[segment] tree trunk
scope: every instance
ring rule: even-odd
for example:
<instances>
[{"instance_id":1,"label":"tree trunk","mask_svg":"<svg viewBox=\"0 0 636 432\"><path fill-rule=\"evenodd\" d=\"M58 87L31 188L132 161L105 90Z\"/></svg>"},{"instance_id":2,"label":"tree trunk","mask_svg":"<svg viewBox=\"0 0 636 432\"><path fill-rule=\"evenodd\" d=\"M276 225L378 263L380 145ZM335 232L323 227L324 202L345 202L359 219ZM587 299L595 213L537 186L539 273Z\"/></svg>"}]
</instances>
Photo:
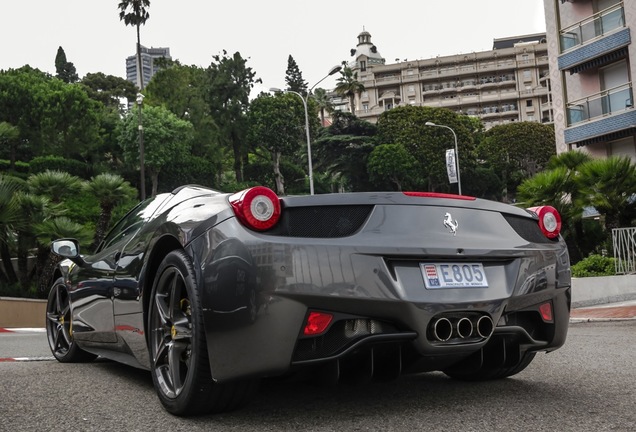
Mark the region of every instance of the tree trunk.
<instances>
[{"instance_id":1,"label":"tree trunk","mask_svg":"<svg viewBox=\"0 0 636 432\"><path fill-rule=\"evenodd\" d=\"M159 172L151 171L150 174L151 175L152 187L151 195L153 198L156 197L158 189L158 178Z\"/></svg>"},{"instance_id":2,"label":"tree trunk","mask_svg":"<svg viewBox=\"0 0 636 432\"><path fill-rule=\"evenodd\" d=\"M91 246L92 251L96 249L105 236L107 230L109 225L112 213L113 207L112 205L106 205L102 207L96 226L94 240Z\"/></svg>"},{"instance_id":3,"label":"tree trunk","mask_svg":"<svg viewBox=\"0 0 636 432\"><path fill-rule=\"evenodd\" d=\"M139 80L139 85L140 91L144 91L144 86L143 67L141 55L140 32L140 26L139 23L136 27L137 37L137 56Z\"/></svg>"},{"instance_id":4,"label":"tree trunk","mask_svg":"<svg viewBox=\"0 0 636 432\"><path fill-rule=\"evenodd\" d=\"M17 276L13 268L10 252L8 247L6 243L0 241L0 256L1 256L4 268L4 272L3 276L5 277L8 284L13 284L17 282Z\"/></svg>"},{"instance_id":5,"label":"tree trunk","mask_svg":"<svg viewBox=\"0 0 636 432\"><path fill-rule=\"evenodd\" d=\"M281 156L280 152L272 152L272 161L277 192L279 196L285 196L284 183L284 179L280 171L280 160Z\"/></svg>"}]
</instances>

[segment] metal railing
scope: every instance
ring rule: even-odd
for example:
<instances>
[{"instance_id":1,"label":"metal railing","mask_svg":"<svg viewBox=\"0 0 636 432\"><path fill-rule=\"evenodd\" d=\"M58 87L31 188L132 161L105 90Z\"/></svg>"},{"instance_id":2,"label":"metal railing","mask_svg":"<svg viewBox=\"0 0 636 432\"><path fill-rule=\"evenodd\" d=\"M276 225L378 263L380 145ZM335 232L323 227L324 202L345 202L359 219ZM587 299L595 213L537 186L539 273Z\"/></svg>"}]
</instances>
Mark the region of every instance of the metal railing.
<instances>
[{"instance_id":1,"label":"metal railing","mask_svg":"<svg viewBox=\"0 0 636 432\"><path fill-rule=\"evenodd\" d=\"M618 28L625 27L625 21L623 4L622 2L617 5L611 7L597 13L596 14L565 29L560 32L560 47L562 52L578 46Z\"/></svg>"},{"instance_id":2,"label":"metal railing","mask_svg":"<svg viewBox=\"0 0 636 432\"><path fill-rule=\"evenodd\" d=\"M568 124L570 126L585 121L623 111L629 108L633 107L633 101L632 82L626 84L568 103L566 107Z\"/></svg>"},{"instance_id":3,"label":"metal railing","mask_svg":"<svg viewBox=\"0 0 636 432\"><path fill-rule=\"evenodd\" d=\"M632 274L636 273L636 227L631 227L629 228L617 228L612 230L612 236L615 264L615 272L617 275L622 274Z\"/></svg>"}]
</instances>

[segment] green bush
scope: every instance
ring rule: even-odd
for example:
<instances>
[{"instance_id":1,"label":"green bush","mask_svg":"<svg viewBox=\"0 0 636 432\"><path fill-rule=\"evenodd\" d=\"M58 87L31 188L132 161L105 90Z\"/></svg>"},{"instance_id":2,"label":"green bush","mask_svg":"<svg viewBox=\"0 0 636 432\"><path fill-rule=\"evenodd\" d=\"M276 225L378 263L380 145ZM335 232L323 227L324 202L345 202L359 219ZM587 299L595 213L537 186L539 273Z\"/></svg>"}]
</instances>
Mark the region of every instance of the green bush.
<instances>
[{"instance_id":1,"label":"green bush","mask_svg":"<svg viewBox=\"0 0 636 432\"><path fill-rule=\"evenodd\" d=\"M68 172L70 174L81 178L87 180L90 178L90 169L86 163L79 161L56 156L45 156L41 157L36 157L31 160L29 164L30 166L31 174L35 174L43 172L47 170Z\"/></svg>"},{"instance_id":2,"label":"green bush","mask_svg":"<svg viewBox=\"0 0 636 432\"><path fill-rule=\"evenodd\" d=\"M593 254L575 264L571 268L573 277L609 276L614 275L615 273L615 258L603 256L601 255Z\"/></svg>"}]
</instances>

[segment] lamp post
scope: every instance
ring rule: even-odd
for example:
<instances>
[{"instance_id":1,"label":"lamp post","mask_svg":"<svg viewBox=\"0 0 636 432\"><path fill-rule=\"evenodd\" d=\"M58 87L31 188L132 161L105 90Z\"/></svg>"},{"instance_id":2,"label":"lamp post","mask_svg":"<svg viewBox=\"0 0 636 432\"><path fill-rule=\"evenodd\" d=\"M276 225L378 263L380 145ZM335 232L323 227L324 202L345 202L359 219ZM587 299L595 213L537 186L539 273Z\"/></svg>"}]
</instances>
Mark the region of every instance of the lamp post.
<instances>
[{"instance_id":1,"label":"lamp post","mask_svg":"<svg viewBox=\"0 0 636 432\"><path fill-rule=\"evenodd\" d=\"M142 118L142 107L144 96L140 91L137 95L136 100L138 107L138 124L139 144L140 166L140 195L141 201L145 200L146 196L145 189L145 174L144 147L144 142Z\"/></svg>"},{"instance_id":2,"label":"lamp post","mask_svg":"<svg viewBox=\"0 0 636 432\"><path fill-rule=\"evenodd\" d=\"M340 71L343 67L338 65L333 67L326 76L325 76L313 85L309 90L306 97L300 93L292 90L282 90L278 88L270 88L270 92L278 93L282 92L295 94L302 100L304 109L305 119L305 125L307 149L308 161L308 173L310 189L310 195L314 195L313 169L312 166L311 143L308 108L307 102L312 90L321 82L328 77Z\"/></svg>"},{"instance_id":3,"label":"lamp post","mask_svg":"<svg viewBox=\"0 0 636 432\"><path fill-rule=\"evenodd\" d=\"M458 187L458 191L459 195L462 195L461 180L460 175L459 160L458 147L458 143L456 134L452 128L448 126L444 125L438 125L430 121L425 123L426 126L445 128L451 131L454 137L455 151L455 159L457 174Z\"/></svg>"}]
</instances>

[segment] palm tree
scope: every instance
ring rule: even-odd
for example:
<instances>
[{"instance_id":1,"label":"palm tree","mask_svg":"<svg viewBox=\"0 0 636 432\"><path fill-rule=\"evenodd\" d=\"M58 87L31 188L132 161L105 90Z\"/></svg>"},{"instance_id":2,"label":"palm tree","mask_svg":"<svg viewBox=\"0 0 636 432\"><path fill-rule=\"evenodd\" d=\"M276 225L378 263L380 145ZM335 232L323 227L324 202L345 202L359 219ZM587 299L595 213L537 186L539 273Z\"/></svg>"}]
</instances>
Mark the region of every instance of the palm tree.
<instances>
[{"instance_id":1,"label":"palm tree","mask_svg":"<svg viewBox=\"0 0 636 432\"><path fill-rule=\"evenodd\" d=\"M31 193L48 197L54 204L59 204L65 196L68 196L80 191L83 184L83 180L66 172L46 170L44 172L32 175L28 178L27 183Z\"/></svg>"},{"instance_id":2,"label":"palm tree","mask_svg":"<svg viewBox=\"0 0 636 432\"><path fill-rule=\"evenodd\" d=\"M343 68L340 72L341 76L337 79L337 83L334 91L341 96L346 95L349 99L351 109L351 113L355 115L355 95L360 93L365 90L365 86L359 81L357 71L355 72L343 62Z\"/></svg>"},{"instance_id":3,"label":"palm tree","mask_svg":"<svg viewBox=\"0 0 636 432\"><path fill-rule=\"evenodd\" d=\"M101 211L97 223L92 248L96 248L103 239L109 227L113 210L116 205L126 200L130 200L134 199L136 195L136 191L128 182L118 175L105 173L92 178L86 185L86 189L99 200L100 207Z\"/></svg>"},{"instance_id":4,"label":"palm tree","mask_svg":"<svg viewBox=\"0 0 636 432\"><path fill-rule=\"evenodd\" d=\"M24 293L28 292L32 275L29 271L28 266L28 259L33 249L37 247L36 235L33 232L33 227L37 224L56 214L60 207L59 205L52 205L50 199L43 196L22 192L16 194L15 200L18 204L18 212L22 222L22 226L16 230L17 238L17 253L18 273L21 287Z\"/></svg>"},{"instance_id":5,"label":"palm tree","mask_svg":"<svg viewBox=\"0 0 636 432\"><path fill-rule=\"evenodd\" d=\"M331 113L333 109L333 105L325 89L321 88L317 88L313 94L313 98L316 102L318 108L320 112L321 122L321 126L325 127L325 112Z\"/></svg>"},{"instance_id":6,"label":"palm tree","mask_svg":"<svg viewBox=\"0 0 636 432\"><path fill-rule=\"evenodd\" d=\"M11 285L16 283L18 279L13 267L11 260L11 254L9 245L12 241L14 231L20 224L19 210L18 205L15 199L15 195L21 188L19 182L15 179L11 177L0 175L0 256L4 268L4 272L0 271L0 282L6 283Z\"/></svg>"},{"instance_id":7,"label":"palm tree","mask_svg":"<svg viewBox=\"0 0 636 432\"><path fill-rule=\"evenodd\" d=\"M145 24L145 23L149 18L149 13L147 9L149 8L150 4L149 0L121 0L118 6L120 12L119 14L120 20L123 20L126 26L136 26L137 42L137 70L140 90L144 89L141 54L140 33L140 26Z\"/></svg>"},{"instance_id":8,"label":"palm tree","mask_svg":"<svg viewBox=\"0 0 636 432\"><path fill-rule=\"evenodd\" d=\"M621 157L612 157L605 159L595 159L580 166L579 182L582 198L604 216L606 231L610 234L612 229L629 226L636 215L636 166L629 157L623 156Z\"/></svg>"},{"instance_id":9,"label":"palm tree","mask_svg":"<svg viewBox=\"0 0 636 432\"><path fill-rule=\"evenodd\" d=\"M583 240L586 236L583 224L583 210L586 204L580 199L580 193L578 181L580 166L591 160L590 156L585 153L575 151L571 151L552 157L548 163L548 169L539 173L534 176L523 181L517 191L517 197L519 204L528 207L534 206L549 205L553 206L563 217L563 226L562 233L568 247L572 261L577 262L585 256L586 252L582 246Z\"/></svg>"}]
</instances>

